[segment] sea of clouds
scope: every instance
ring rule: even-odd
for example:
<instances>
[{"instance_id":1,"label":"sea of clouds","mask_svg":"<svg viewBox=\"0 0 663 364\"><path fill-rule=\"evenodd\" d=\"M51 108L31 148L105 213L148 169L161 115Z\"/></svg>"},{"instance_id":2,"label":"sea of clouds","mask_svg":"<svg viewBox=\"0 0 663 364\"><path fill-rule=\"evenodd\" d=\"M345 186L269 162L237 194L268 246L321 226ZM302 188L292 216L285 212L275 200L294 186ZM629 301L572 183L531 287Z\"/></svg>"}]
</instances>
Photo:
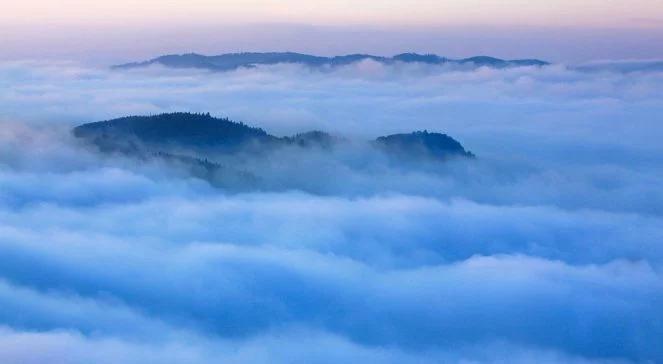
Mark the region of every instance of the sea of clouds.
<instances>
[{"instance_id":1,"label":"sea of clouds","mask_svg":"<svg viewBox=\"0 0 663 364\"><path fill-rule=\"evenodd\" d=\"M0 363L440 363L630 363L663 361L663 114L663 72L642 62L607 63L582 69L558 65L541 68L475 69L405 64L387 66L368 61L346 67L319 70L284 64L222 73L154 68L122 72L65 63L25 61L0 63ZM381 135L424 129L448 133L479 157L413 170L388 163L367 163L366 157L341 150L332 158L287 151L257 162L270 180L270 188L238 192L215 187L167 165L96 153L69 134L74 125L128 115L174 111L208 112L257 126L280 136L319 128L352 140L369 140Z\"/></svg>"}]
</instances>

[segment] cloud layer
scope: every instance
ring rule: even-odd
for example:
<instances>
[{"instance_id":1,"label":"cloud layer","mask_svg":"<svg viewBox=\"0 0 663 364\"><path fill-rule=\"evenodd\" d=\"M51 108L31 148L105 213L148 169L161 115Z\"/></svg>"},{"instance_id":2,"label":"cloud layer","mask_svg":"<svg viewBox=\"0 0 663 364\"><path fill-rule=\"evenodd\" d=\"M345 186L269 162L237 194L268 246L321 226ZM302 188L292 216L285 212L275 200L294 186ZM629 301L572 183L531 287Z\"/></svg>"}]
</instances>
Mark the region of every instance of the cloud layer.
<instances>
[{"instance_id":1,"label":"cloud layer","mask_svg":"<svg viewBox=\"0 0 663 364\"><path fill-rule=\"evenodd\" d=\"M586 73L561 66L501 70L481 69L473 71L411 65L384 66L369 62L334 70L314 71L288 65L218 74L158 69L121 73L67 64L22 63L0 64L0 305L0 359L8 363L160 362L164 363L261 362L493 363L504 362L659 362L663 353L657 344L663 336L663 195L658 188L663 182L661 135L663 75L655 70L621 72L611 68ZM321 156L285 152L268 161L252 159L276 188L238 193L213 187L166 165L97 154L72 139L67 129L77 123L119 116L177 110L202 111L241 120L281 135L320 127L355 139L419 129L447 132L480 157L475 162L461 161L411 171L382 162L367 170L364 159L341 151L323 163Z\"/></svg>"}]
</instances>

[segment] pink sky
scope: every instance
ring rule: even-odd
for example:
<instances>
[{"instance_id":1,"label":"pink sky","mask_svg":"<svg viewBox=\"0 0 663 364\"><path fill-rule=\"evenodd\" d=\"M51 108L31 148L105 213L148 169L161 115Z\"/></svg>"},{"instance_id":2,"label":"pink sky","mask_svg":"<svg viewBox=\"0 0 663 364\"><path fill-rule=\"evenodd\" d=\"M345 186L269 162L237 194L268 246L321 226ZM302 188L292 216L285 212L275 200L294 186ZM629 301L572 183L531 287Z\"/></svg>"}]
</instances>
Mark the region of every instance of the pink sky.
<instances>
[{"instance_id":1,"label":"pink sky","mask_svg":"<svg viewBox=\"0 0 663 364\"><path fill-rule=\"evenodd\" d=\"M143 58L160 54L185 52L220 53L234 51L289 50L322 54L364 52L388 55L404 51L433 52L451 56L488 54L505 57L537 57L560 61L579 61L609 58L663 58L662 38L663 32L663 0L558 0L554 1L532 0L382 0L378 1L322 0L172 0L114 1L74 0L24 0L4 4L0 17L0 59L39 58L43 57L93 60Z\"/></svg>"}]
</instances>

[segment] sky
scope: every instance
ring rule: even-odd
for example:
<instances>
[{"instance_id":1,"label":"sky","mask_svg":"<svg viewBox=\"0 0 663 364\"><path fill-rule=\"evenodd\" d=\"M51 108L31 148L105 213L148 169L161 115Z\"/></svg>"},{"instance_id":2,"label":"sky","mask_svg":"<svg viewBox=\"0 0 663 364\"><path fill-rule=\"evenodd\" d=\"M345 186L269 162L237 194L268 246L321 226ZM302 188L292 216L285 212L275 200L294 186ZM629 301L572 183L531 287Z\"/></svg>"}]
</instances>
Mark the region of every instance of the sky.
<instances>
[{"instance_id":1,"label":"sky","mask_svg":"<svg viewBox=\"0 0 663 364\"><path fill-rule=\"evenodd\" d=\"M236 51L292 50L326 55L357 52L387 55L406 51L433 52L449 56L468 56L486 53L504 57L537 57L559 62L578 62L598 59L663 58L663 49L659 41L663 31L663 3L659 0L609 1L593 0L580 2L568 0L546 1L490 0L450 1L414 0L366 1L309 1L295 0L277 1L259 0L245 1L225 0L159 1L153 0L137 1L27 0L18 2L7 1L0 16L0 45L3 49L2 59L48 58L85 60L93 62L115 61L149 57L167 53L185 53L191 51L213 54Z\"/></svg>"},{"instance_id":2,"label":"sky","mask_svg":"<svg viewBox=\"0 0 663 364\"><path fill-rule=\"evenodd\" d=\"M528 25L585 27L606 26L622 28L627 27L653 27L663 20L660 0L635 0L631 1L605 0L587 0L582 2L567 0L536 0L532 1L516 0L499 1L493 0L440 1L426 0L396 0L356 2L347 0L286 0L282 1L260 0L239 1L235 0L201 0L181 1L133 0L99 1L67 0L58 1L28 0L7 3L1 19L5 22L20 24L32 24L43 22L58 24L107 24L118 25L122 22L157 25L166 21L178 24L229 22L233 23L256 22L268 22L283 23L287 22L332 25L425 25L429 26L452 25Z\"/></svg>"}]
</instances>

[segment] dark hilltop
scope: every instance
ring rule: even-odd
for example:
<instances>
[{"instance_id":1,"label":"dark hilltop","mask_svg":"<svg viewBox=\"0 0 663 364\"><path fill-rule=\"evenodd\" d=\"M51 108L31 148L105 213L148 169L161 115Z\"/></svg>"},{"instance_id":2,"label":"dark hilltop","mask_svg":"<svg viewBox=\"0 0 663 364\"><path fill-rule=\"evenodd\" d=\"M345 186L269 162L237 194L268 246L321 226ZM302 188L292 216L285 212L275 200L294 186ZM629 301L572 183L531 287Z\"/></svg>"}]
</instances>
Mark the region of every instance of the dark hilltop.
<instances>
[{"instance_id":1,"label":"dark hilltop","mask_svg":"<svg viewBox=\"0 0 663 364\"><path fill-rule=\"evenodd\" d=\"M285 155L294 160L314 155L322 161L333 159L336 151L349 149L356 159L362 159L364 155L378 156L399 168L416 168L424 164L429 166L455 159L474 159L474 155L453 138L445 134L425 131L384 136L369 141L355 142L317 130L281 137L271 135L262 129L224 118L216 118L207 113L186 113L181 112L144 116L130 116L105 121L83 124L73 129L73 136L104 154L118 154L145 161L157 161L182 167L196 177L202 178L225 188L230 184L247 188L259 186L264 166L277 164L274 159L281 158Z\"/></svg>"}]
</instances>

